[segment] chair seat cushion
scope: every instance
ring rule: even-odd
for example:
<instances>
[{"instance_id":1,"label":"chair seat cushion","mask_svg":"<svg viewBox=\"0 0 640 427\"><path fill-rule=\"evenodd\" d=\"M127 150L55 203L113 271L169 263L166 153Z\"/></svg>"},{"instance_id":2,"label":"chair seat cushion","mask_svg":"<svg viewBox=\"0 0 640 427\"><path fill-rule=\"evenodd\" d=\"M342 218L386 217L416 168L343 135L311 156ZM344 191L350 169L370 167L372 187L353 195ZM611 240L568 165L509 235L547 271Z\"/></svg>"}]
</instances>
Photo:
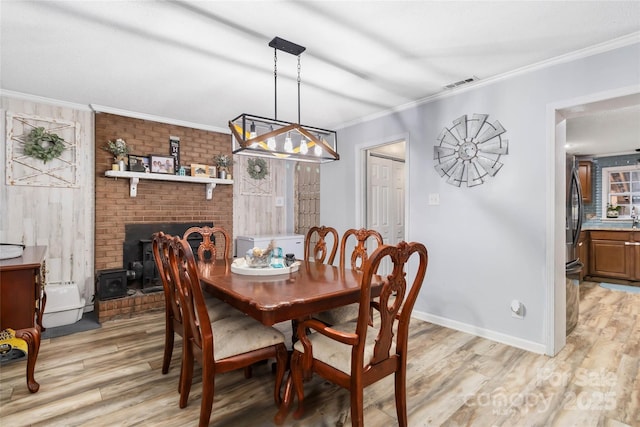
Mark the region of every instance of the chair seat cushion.
<instances>
[{"instance_id":1,"label":"chair seat cushion","mask_svg":"<svg viewBox=\"0 0 640 427\"><path fill-rule=\"evenodd\" d=\"M351 374L351 356L352 346L338 342L319 333L315 332L307 335L312 345L312 350L313 358L333 367L349 375ZM368 364L372 358L378 329L369 326L367 330L366 344L364 351L364 367ZM333 329L351 333L355 332L357 322L348 322L332 326ZM294 343L294 349L304 354L304 348L301 341ZM395 352L395 343L391 347L391 353Z\"/></svg>"},{"instance_id":2,"label":"chair seat cushion","mask_svg":"<svg viewBox=\"0 0 640 427\"><path fill-rule=\"evenodd\" d=\"M205 297L205 304L206 304L210 322L214 322L221 319L233 316L243 315L243 313L221 300L214 297Z\"/></svg>"},{"instance_id":3,"label":"chair seat cushion","mask_svg":"<svg viewBox=\"0 0 640 427\"><path fill-rule=\"evenodd\" d=\"M330 325L336 325L354 321L357 319L359 312L359 303L354 303L349 305L339 307L329 310L318 313L313 316L314 318L323 322Z\"/></svg>"},{"instance_id":4,"label":"chair seat cushion","mask_svg":"<svg viewBox=\"0 0 640 427\"><path fill-rule=\"evenodd\" d=\"M285 336L278 330L272 327L265 326L251 317L243 314L224 318L211 323L214 339L214 360L219 360L285 342Z\"/></svg>"}]
</instances>

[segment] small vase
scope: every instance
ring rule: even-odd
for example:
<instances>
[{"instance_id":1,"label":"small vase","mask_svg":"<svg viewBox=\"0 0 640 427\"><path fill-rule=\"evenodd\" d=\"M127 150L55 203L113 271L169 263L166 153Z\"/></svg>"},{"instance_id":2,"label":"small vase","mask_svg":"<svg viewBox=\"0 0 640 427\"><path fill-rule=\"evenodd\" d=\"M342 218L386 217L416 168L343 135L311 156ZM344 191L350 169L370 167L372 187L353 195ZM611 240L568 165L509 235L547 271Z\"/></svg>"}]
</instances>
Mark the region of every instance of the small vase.
<instances>
[{"instance_id":1,"label":"small vase","mask_svg":"<svg viewBox=\"0 0 640 427\"><path fill-rule=\"evenodd\" d=\"M119 169L121 171L126 171L126 165L123 159L118 161Z\"/></svg>"},{"instance_id":2,"label":"small vase","mask_svg":"<svg viewBox=\"0 0 640 427\"><path fill-rule=\"evenodd\" d=\"M224 170L219 170L218 173L218 178L221 179L226 179L227 172Z\"/></svg>"}]
</instances>

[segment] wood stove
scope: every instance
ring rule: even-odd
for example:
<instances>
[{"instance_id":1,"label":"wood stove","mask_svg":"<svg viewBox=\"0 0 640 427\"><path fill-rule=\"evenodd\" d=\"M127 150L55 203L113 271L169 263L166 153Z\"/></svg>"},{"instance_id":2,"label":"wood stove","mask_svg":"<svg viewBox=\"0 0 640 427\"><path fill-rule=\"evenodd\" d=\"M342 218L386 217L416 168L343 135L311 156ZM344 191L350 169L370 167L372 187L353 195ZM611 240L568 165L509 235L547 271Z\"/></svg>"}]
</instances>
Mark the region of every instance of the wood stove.
<instances>
[{"instance_id":1,"label":"wood stove","mask_svg":"<svg viewBox=\"0 0 640 427\"><path fill-rule=\"evenodd\" d=\"M162 231L173 236L182 236L187 229L193 227L202 227L206 226L213 227L213 222L198 223L159 223L125 224L125 240L123 244L123 267L126 271L129 288L140 289L145 293L161 291L162 286L153 255L152 244L152 235L158 231ZM191 235L188 240L195 255L202 239L199 235Z\"/></svg>"}]
</instances>

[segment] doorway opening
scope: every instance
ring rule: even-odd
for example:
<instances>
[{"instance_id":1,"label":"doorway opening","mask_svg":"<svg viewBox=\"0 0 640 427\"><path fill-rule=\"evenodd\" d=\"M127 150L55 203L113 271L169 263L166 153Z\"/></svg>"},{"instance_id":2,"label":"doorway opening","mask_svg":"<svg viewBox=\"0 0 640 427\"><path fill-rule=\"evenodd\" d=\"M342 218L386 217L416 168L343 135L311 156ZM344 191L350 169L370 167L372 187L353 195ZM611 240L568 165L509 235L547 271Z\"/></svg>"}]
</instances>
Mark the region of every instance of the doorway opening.
<instances>
[{"instance_id":1,"label":"doorway opening","mask_svg":"<svg viewBox=\"0 0 640 427\"><path fill-rule=\"evenodd\" d=\"M398 141L373 147L364 150L366 163L364 185L366 189L362 192L365 196L364 225L367 229L374 229L382 235L384 244L394 245L405 239L405 175L406 171L405 164L405 156L406 150L405 141ZM376 248L367 248L369 254ZM379 272L385 273L387 267L381 266L385 268Z\"/></svg>"},{"instance_id":2,"label":"doorway opening","mask_svg":"<svg viewBox=\"0 0 640 427\"><path fill-rule=\"evenodd\" d=\"M549 151L551 168L555 171L553 181L549 182L553 200L549 205L548 218L553 226L547 236L547 247L552 249L548 252L547 263L548 277L546 297L547 301L547 308L545 332L547 349L546 353L552 356L556 354L564 347L566 340L566 304L564 255L565 251L566 173L565 160L566 154L579 155L600 155L625 151L626 149L615 145L618 138L611 138L615 127L620 127L620 123L612 118L612 112L621 108L640 105L640 94L635 87L628 87L568 100L552 105L548 109L549 128L554 130L550 139L552 143ZM604 132L610 136L605 138L595 138L593 129L587 132L590 136L589 141L580 144L577 137L574 141L568 130L568 122L587 116L592 123L600 119L595 116L600 115L614 127ZM602 128L603 124L598 124L595 128ZM600 133L604 129L596 129Z\"/></svg>"}]
</instances>

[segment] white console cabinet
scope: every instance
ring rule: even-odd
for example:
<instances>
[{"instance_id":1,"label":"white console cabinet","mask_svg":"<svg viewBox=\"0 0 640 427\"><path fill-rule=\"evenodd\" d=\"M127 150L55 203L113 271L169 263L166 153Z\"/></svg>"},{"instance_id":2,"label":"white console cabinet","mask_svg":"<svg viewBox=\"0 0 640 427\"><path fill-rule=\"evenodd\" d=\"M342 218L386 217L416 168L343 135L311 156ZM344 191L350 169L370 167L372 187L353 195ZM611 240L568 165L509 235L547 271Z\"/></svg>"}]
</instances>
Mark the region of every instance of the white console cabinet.
<instances>
[{"instance_id":1,"label":"white console cabinet","mask_svg":"<svg viewBox=\"0 0 640 427\"><path fill-rule=\"evenodd\" d=\"M294 254L296 259L303 259L304 253L304 235L293 234L289 235L270 235L248 236L238 236L236 243L236 257L243 257L247 251L256 247L263 248L267 248L270 242L274 240L277 247L282 248L283 255L290 253Z\"/></svg>"}]
</instances>

